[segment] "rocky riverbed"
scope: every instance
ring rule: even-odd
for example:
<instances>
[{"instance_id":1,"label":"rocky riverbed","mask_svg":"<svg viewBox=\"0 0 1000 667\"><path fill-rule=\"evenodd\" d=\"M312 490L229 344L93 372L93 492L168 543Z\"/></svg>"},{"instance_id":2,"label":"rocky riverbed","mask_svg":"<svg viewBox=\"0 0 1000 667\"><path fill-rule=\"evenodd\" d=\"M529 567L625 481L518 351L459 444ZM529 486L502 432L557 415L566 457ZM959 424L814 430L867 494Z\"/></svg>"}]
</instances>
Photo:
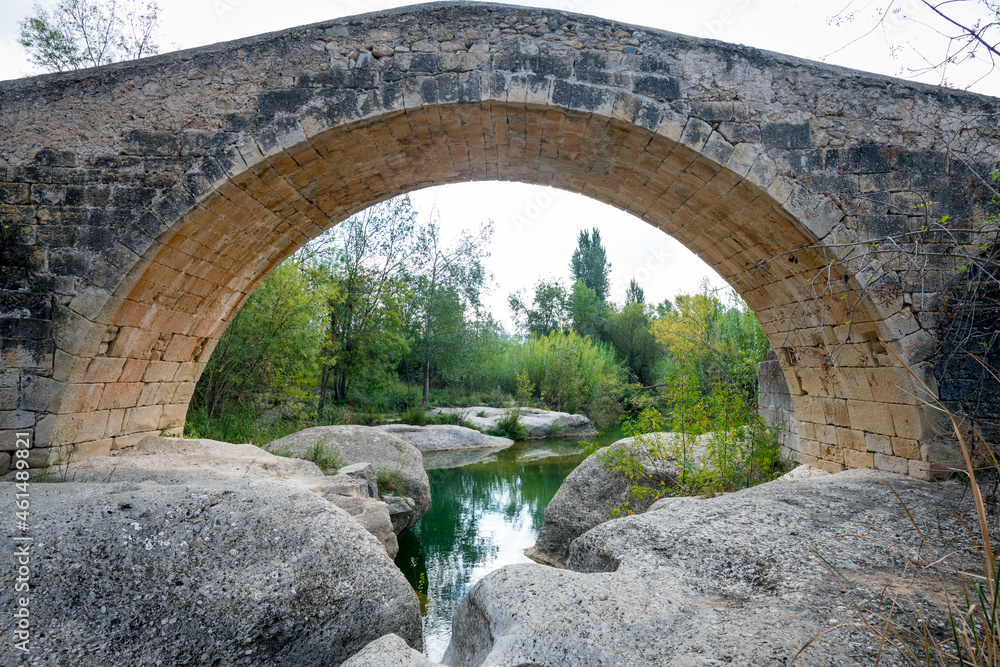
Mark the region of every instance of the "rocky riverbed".
<instances>
[{"instance_id":1,"label":"rocky riverbed","mask_svg":"<svg viewBox=\"0 0 1000 667\"><path fill-rule=\"evenodd\" d=\"M968 503L961 504L965 489L955 482L933 484L861 469L827 476L800 475L711 499L686 498L661 500L644 513L599 524L571 542L565 570L534 564L508 566L488 574L462 599L453 621L453 638L441 664L457 667L539 664L554 667L582 665L786 665L808 643L797 665L874 665L878 643L856 616L853 587L877 599L884 587L896 584L906 562L901 553L922 559L964 543L964 530L954 514L975 525ZM945 611L935 607L934 589L907 584L907 599L915 605L917 615L897 610L901 623L929 617L934 632L947 633ZM932 538L924 544L900 501ZM891 651L882 664L903 664ZM819 555L837 569L842 579L832 573ZM400 665L426 665L403 660Z\"/></svg>"}]
</instances>

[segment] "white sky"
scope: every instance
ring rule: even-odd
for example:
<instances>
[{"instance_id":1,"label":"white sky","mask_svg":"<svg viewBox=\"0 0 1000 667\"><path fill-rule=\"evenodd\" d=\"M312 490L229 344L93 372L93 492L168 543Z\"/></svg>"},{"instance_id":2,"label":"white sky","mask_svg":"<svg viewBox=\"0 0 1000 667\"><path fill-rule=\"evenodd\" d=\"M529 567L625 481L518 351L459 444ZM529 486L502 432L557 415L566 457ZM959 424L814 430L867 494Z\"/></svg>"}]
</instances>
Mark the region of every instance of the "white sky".
<instances>
[{"instance_id":1,"label":"white sky","mask_svg":"<svg viewBox=\"0 0 1000 667\"><path fill-rule=\"evenodd\" d=\"M583 197L536 186L508 183L472 183L433 188L411 194L417 209L428 212L436 204L446 234L491 218L496 226L490 266L496 284L486 302L501 321L508 321L507 293L524 288L528 294L538 277L557 276L568 284L569 262L580 229L599 227L612 265L612 299L621 303L630 278L637 277L650 303L697 289L702 276L708 276L716 286L725 284L709 267L673 239L625 213ZM863 36L874 24L869 6L880 3L858 0L855 5L863 10L854 20L831 25L829 19L850 0L834 0L834 4L813 0L659 0L534 0L528 4L589 14L651 27L752 46L879 73L941 83L939 73L916 76L908 69L923 65L913 45L929 56L943 52L944 44L931 29L891 16L871 36ZM188 48L411 3L388 0L285 0L160 0L162 30L161 51ZM4 0L0 9L0 79L16 78L34 73L16 41L19 21L30 13L35 0ZM983 71L972 67L951 69L948 84L1000 96L1000 75L978 81ZM899 0L894 4L905 12L928 18L927 25L941 25L921 11L919 0ZM904 46L893 57L886 45L887 41ZM971 10L980 3L966 2Z\"/></svg>"}]
</instances>

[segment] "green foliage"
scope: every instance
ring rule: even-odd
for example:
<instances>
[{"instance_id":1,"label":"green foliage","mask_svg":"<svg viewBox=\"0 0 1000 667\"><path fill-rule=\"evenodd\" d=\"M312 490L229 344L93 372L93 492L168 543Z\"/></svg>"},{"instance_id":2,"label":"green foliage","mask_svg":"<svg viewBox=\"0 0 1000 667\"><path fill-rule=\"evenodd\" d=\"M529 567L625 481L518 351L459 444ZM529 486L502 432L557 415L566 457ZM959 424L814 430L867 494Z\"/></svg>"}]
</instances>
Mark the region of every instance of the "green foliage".
<instances>
[{"instance_id":1,"label":"green foliage","mask_svg":"<svg viewBox=\"0 0 1000 667\"><path fill-rule=\"evenodd\" d=\"M569 299L569 311L573 330L579 334L597 340L602 332L608 314L610 310L606 303L599 298L594 290L588 287L581 281L575 281Z\"/></svg>"},{"instance_id":2,"label":"green foliage","mask_svg":"<svg viewBox=\"0 0 1000 667\"><path fill-rule=\"evenodd\" d=\"M259 403L262 397L279 398L300 398L304 395L301 387L312 385L316 376L315 362L322 338L322 332L314 314L321 302L319 294L313 289L307 267L298 261L285 262L262 282L233 319L217 345L201 377L191 403L193 409L205 408L214 417L237 406Z\"/></svg>"},{"instance_id":3,"label":"green foliage","mask_svg":"<svg viewBox=\"0 0 1000 667\"><path fill-rule=\"evenodd\" d=\"M569 301L564 286L557 280L539 280L536 284L531 308L527 307L522 301L520 294L516 293L508 296L508 303L515 316L519 321L519 326L527 335L543 336L553 332L560 332L567 328L569 320Z\"/></svg>"},{"instance_id":4,"label":"green foliage","mask_svg":"<svg viewBox=\"0 0 1000 667\"><path fill-rule=\"evenodd\" d=\"M607 300L610 283L610 264L607 260L606 251L602 243L599 230L595 228L590 232L585 230L580 232L578 239L578 244L572 256L570 265L573 282L581 282L595 293L598 299L603 302Z\"/></svg>"},{"instance_id":5,"label":"green foliage","mask_svg":"<svg viewBox=\"0 0 1000 667\"><path fill-rule=\"evenodd\" d=\"M502 357L497 360L497 369L495 373L501 387L513 394L516 390L516 373L524 372L535 389L535 395L554 409L561 411L575 412L591 404L598 396L598 391L621 381L622 371L615 362L613 354L605 346L572 332L568 333L555 333L510 344Z\"/></svg>"},{"instance_id":6,"label":"green foliage","mask_svg":"<svg viewBox=\"0 0 1000 667\"><path fill-rule=\"evenodd\" d=\"M525 439L527 435L527 431L520 419L520 415L519 411L512 408L505 413L498 421L496 426L488 432L492 435L508 438L515 441L521 441Z\"/></svg>"},{"instance_id":7,"label":"green foliage","mask_svg":"<svg viewBox=\"0 0 1000 667\"><path fill-rule=\"evenodd\" d=\"M27 52L30 62L48 72L64 71L99 66L122 60L134 59L156 54L158 49L154 41L158 26L159 7L155 1L139 2L135 0L60 0L49 10L36 2L33 14L21 21L18 42Z\"/></svg>"},{"instance_id":8,"label":"green foliage","mask_svg":"<svg viewBox=\"0 0 1000 667\"><path fill-rule=\"evenodd\" d=\"M384 468L380 468L376 470L378 490L380 496L404 496L403 484L401 468L390 469Z\"/></svg>"},{"instance_id":9,"label":"green foliage","mask_svg":"<svg viewBox=\"0 0 1000 667\"><path fill-rule=\"evenodd\" d=\"M488 277L483 263L489 255L487 248L493 232L491 221L482 225L477 235L465 231L452 245L446 245L436 222L432 221L419 230L411 259L410 284L413 296L404 315L414 344L414 354L408 361L409 368L418 367L421 373L423 406L429 406L432 373L438 368L455 374L455 367L462 364L462 358L477 327L467 321L467 313L478 315L480 308L480 295ZM477 330L488 335L490 324L486 323Z\"/></svg>"},{"instance_id":10,"label":"green foliage","mask_svg":"<svg viewBox=\"0 0 1000 667\"><path fill-rule=\"evenodd\" d=\"M708 397L712 385L722 382L738 387L749 403L755 401L757 393L757 365L764 360L770 344L755 316L743 303L733 296L733 304L728 306L710 293L706 283L697 295L679 295L670 311L652 324L652 334L667 350L666 374L683 376L696 383L703 397Z\"/></svg>"},{"instance_id":11,"label":"green foliage","mask_svg":"<svg viewBox=\"0 0 1000 667\"><path fill-rule=\"evenodd\" d=\"M661 432L667 423L656 409L646 407L637 417L624 421L623 430L632 440L619 446L600 450L598 455L606 469L629 480L629 499L612 511L612 516L621 516L644 510L658 499L667 496L713 495L717 493L734 491L774 479L785 471L775 431L766 427L753 409L743 402L739 393L724 385L718 385L706 417L713 430L706 440L704 456L695 456L695 446L699 439L686 432Z\"/></svg>"},{"instance_id":12,"label":"green foliage","mask_svg":"<svg viewBox=\"0 0 1000 667\"><path fill-rule=\"evenodd\" d=\"M644 290L638 285L637 281L633 278L630 283L626 293L626 300L625 302L626 306L633 304L644 304L645 302Z\"/></svg>"},{"instance_id":13,"label":"green foliage","mask_svg":"<svg viewBox=\"0 0 1000 667\"><path fill-rule=\"evenodd\" d=\"M421 426L427 425L428 421L427 414L427 409L422 406L413 406L401 414L399 419L401 423L412 425Z\"/></svg>"},{"instance_id":14,"label":"green foliage","mask_svg":"<svg viewBox=\"0 0 1000 667\"><path fill-rule=\"evenodd\" d=\"M663 348L650 331L651 320L645 306L640 301L627 304L620 312L609 312L603 328L602 337L615 350L618 359L622 361L631 379L646 385L653 385L656 380L656 368L663 356Z\"/></svg>"},{"instance_id":15,"label":"green foliage","mask_svg":"<svg viewBox=\"0 0 1000 667\"><path fill-rule=\"evenodd\" d=\"M522 408L530 399L534 391L534 386L530 381L526 372L517 372L516 379L515 401L513 405L498 421L496 425L490 432L491 434L509 438L516 441L524 440L528 435L527 431L520 418Z\"/></svg>"},{"instance_id":16,"label":"green foliage","mask_svg":"<svg viewBox=\"0 0 1000 667\"><path fill-rule=\"evenodd\" d=\"M352 387L362 384L367 389L384 387L395 381L395 367L408 349L402 309L411 297L406 280L406 262L413 252L416 214L408 198L404 196L374 206L346 220L309 245L302 254L309 257L315 281L325 298L327 332L322 350L319 409L324 410L329 388L335 400L346 400Z\"/></svg>"},{"instance_id":17,"label":"green foliage","mask_svg":"<svg viewBox=\"0 0 1000 667\"><path fill-rule=\"evenodd\" d=\"M326 474L335 474L338 470L347 464L335 451L331 450L327 451L324 447L322 443L318 442L301 458L315 463Z\"/></svg>"}]
</instances>

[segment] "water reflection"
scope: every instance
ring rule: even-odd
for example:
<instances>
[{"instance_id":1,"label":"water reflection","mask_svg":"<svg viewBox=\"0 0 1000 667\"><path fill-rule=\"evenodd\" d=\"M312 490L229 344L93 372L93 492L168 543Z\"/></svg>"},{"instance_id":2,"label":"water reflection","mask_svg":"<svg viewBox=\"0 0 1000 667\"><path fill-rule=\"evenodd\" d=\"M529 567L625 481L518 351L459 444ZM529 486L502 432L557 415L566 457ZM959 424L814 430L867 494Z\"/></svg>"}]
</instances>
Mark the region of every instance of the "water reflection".
<instances>
[{"instance_id":1,"label":"water reflection","mask_svg":"<svg viewBox=\"0 0 1000 667\"><path fill-rule=\"evenodd\" d=\"M504 565L529 561L521 552L533 544L544 519L544 510L564 478L584 459L575 441L549 441L533 444L519 443L508 449L489 454L480 462L462 467L429 469L433 506L412 531L399 536L400 549L396 562L420 596L424 612L425 653L433 660L441 659L450 639L452 616L461 597L484 575Z\"/></svg>"}]
</instances>

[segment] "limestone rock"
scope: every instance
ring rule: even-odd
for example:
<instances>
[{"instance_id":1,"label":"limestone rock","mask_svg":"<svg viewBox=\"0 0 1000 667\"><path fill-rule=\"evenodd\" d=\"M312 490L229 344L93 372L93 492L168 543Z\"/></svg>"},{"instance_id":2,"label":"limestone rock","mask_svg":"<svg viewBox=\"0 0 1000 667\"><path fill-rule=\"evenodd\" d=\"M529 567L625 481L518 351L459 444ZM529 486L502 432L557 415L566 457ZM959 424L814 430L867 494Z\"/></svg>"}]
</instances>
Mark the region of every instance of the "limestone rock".
<instances>
[{"instance_id":1,"label":"limestone rock","mask_svg":"<svg viewBox=\"0 0 1000 667\"><path fill-rule=\"evenodd\" d=\"M115 456L90 457L49 469L48 476L55 481L99 482L154 480L162 484L186 483L194 478L221 479L260 477L287 479L294 477L324 476L318 466L310 461L274 455L251 444L235 444L205 439L189 439L148 436L132 447L121 451Z\"/></svg>"},{"instance_id":2,"label":"limestone rock","mask_svg":"<svg viewBox=\"0 0 1000 667\"><path fill-rule=\"evenodd\" d=\"M284 481L317 494L342 508L383 543L391 558L399 551L389 510L378 498L376 473L373 465L365 462L345 467L335 476L324 475L317 465L309 461L275 455L249 444L234 444L204 439L187 439L147 436L134 447L122 451L116 456L92 457L52 469L48 474L50 481L105 482L134 482L155 481L161 484L191 484L210 479L270 479Z\"/></svg>"},{"instance_id":3,"label":"limestone rock","mask_svg":"<svg viewBox=\"0 0 1000 667\"><path fill-rule=\"evenodd\" d=\"M306 477L292 478L292 482L319 495L344 510L382 543L391 559L395 557L399 549L390 509L386 503L379 500L378 495L374 467L369 463L363 462L342 468L336 475L320 477Z\"/></svg>"},{"instance_id":4,"label":"limestone rock","mask_svg":"<svg viewBox=\"0 0 1000 667\"><path fill-rule=\"evenodd\" d=\"M117 483L33 483L31 488L32 600L33 637L49 662L76 666L213 664L298 666L340 663L380 636L395 632L416 648L421 647L421 621L417 596L376 539L331 503L290 483L271 479L202 479L193 484ZM0 627L5 637L12 637L12 616L4 613ZM12 545L14 522L6 522L2 539ZM0 602L9 608L9 591L2 592Z\"/></svg>"},{"instance_id":5,"label":"limestone rock","mask_svg":"<svg viewBox=\"0 0 1000 667\"><path fill-rule=\"evenodd\" d=\"M552 437L565 437L569 438L590 437L598 434L585 415L526 408L521 409L521 420L528 433L528 439L540 439ZM508 408L495 408L478 406L467 408L438 408L431 411L432 414L459 414L476 427L485 431L495 428L499 420L508 413Z\"/></svg>"},{"instance_id":6,"label":"limestone rock","mask_svg":"<svg viewBox=\"0 0 1000 667\"><path fill-rule=\"evenodd\" d=\"M327 499L345 511L381 542L390 558L395 558L399 550L398 542L389 510L386 503L374 499L343 496L332 496Z\"/></svg>"},{"instance_id":7,"label":"limestone rock","mask_svg":"<svg viewBox=\"0 0 1000 667\"><path fill-rule=\"evenodd\" d=\"M402 439L410 443L422 452L450 450L479 449L491 449L495 451L514 445L514 440L485 434L478 430L456 425L436 425L418 426L403 424L388 424L375 427Z\"/></svg>"},{"instance_id":8,"label":"limestone rock","mask_svg":"<svg viewBox=\"0 0 1000 667\"><path fill-rule=\"evenodd\" d=\"M874 664L878 642L859 623L851 595L806 545L814 546L855 585L875 598L898 581L904 559L884 541L921 554L921 540L894 494L875 471L850 471L836 475L771 483L710 499L678 498L662 509L603 523L573 541L565 570L533 564L507 566L484 577L462 600L453 620L453 637L443 662L454 667L535 664L557 667L581 665L785 665L812 639L816 638L796 663L835 666ZM934 531L934 548L945 554L965 542L963 527L952 515L962 501L963 487L955 483L934 484L899 478L890 481L922 528ZM947 610L929 611L936 589L913 590L919 617L947 621ZM976 524L967 502L959 514L971 525ZM897 656L889 655L884 664L904 664ZM904 625L916 619L904 613L897 620Z\"/></svg>"},{"instance_id":9,"label":"limestone rock","mask_svg":"<svg viewBox=\"0 0 1000 667\"><path fill-rule=\"evenodd\" d=\"M359 426L321 426L303 430L272 442L264 447L269 451L287 451L300 456L309 453L318 442L328 454L333 454L346 463L370 462L377 470L382 481L379 485L379 491L383 498L396 495L412 499L413 511L394 519L395 532L398 533L415 525L430 506L431 500L429 483L419 450L403 440L373 427Z\"/></svg>"},{"instance_id":10,"label":"limestone rock","mask_svg":"<svg viewBox=\"0 0 1000 667\"><path fill-rule=\"evenodd\" d=\"M610 472L599 458L599 453L611 448L622 448L631 446L634 438L624 438L588 457L572 472L567 476L546 509L544 521L534 546L525 551L526 555L536 561L561 567L568 556L570 544L576 538L597 525L609 520L609 513L629 499L628 489L632 483L623 475ZM676 474L676 468L668 467L662 471L654 471L656 480L664 480ZM705 446L700 444L693 447L692 456L697 460L704 458ZM649 434L666 443L674 435L669 433ZM633 501L632 510L641 512L647 508L635 505Z\"/></svg>"},{"instance_id":11,"label":"limestone rock","mask_svg":"<svg viewBox=\"0 0 1000 667\"><path fill-rule=\"evenodd\" d=\"M419 652L409 647L403 639L394 634L387 634L369 644L361 651L343 663L340 667L440 667L440 663L432 662Z\"/></svg>"}]
</instances>

